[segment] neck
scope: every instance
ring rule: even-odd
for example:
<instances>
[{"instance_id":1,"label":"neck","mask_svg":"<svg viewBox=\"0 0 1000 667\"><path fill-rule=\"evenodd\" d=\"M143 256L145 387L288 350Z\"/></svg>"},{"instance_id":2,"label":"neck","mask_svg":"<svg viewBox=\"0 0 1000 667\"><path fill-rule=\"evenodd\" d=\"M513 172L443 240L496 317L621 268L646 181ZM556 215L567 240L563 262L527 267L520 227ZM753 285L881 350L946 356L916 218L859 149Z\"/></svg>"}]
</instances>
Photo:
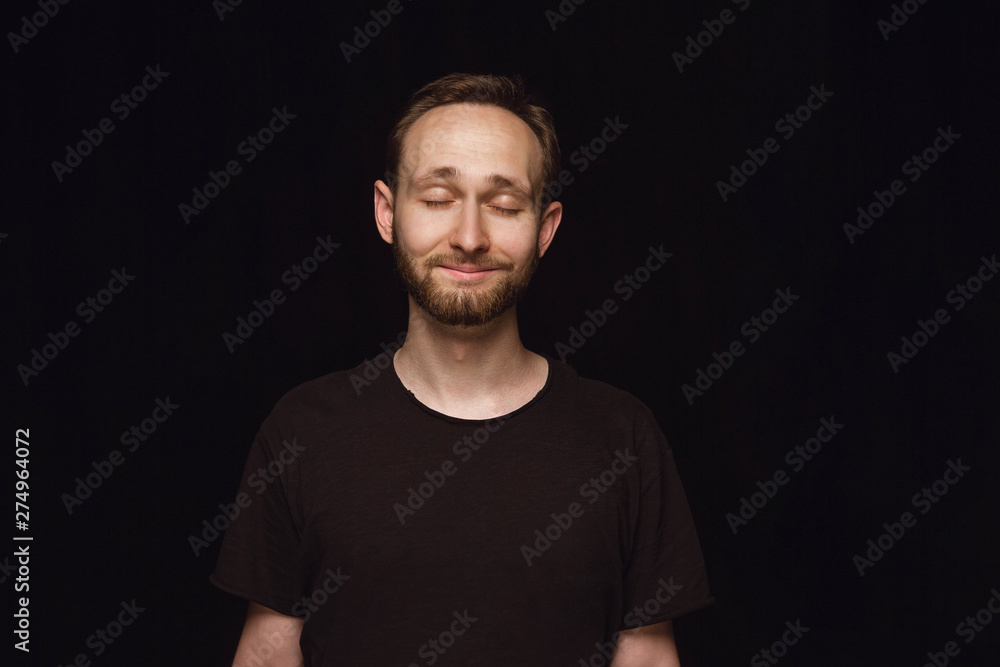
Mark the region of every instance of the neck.
<instances>
[{"instance_id":1,"label":"neck","mask_svg":"<svg viewBox=\"0 0 1000 667\"><path fill-rule=\"evenodd\" d=\"M443 325L416 305L411 297L407 335L404 344L394 356L394 366L404 385L426 404L448 408L441 412L491 412L490 406L499 406L510 392L524 385L533 374L537 374L540 357L524 348L519 335L514 307L489 324L472 327Z\"/></svg>"}]
</instances>

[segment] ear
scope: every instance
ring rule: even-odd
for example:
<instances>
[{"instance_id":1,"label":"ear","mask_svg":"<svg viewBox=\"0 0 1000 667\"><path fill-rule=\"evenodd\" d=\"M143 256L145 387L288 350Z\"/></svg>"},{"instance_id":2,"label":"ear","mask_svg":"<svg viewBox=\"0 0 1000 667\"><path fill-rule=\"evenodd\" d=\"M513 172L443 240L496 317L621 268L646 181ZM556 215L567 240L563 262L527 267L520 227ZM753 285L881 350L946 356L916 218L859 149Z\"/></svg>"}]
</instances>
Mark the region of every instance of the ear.
<instances>
[{"instance_id":1,"label":"ear","mask_svg":"<svg viewBox=\"0 0 1000 667\"><path fill-rule=\"evenodd\" d=\"M543 256L550 244L561 222L563 207L560 202L551 202L547 207L543 215L541 223L539 227L538 239L539 257Z\"/></svg>"},{"instance_id":2,"label":"ear","mask_svg":"<svg viewBox=\"0 0 1000 667\"><path fill-rule=\"evenodd\" d=\"M392 192L386 184L381 180L377 180L374 184L374 212L377 225L378 231L383 240L391 244L393 239L394 207L394 200Z\"/></svg>"}]
</instances>

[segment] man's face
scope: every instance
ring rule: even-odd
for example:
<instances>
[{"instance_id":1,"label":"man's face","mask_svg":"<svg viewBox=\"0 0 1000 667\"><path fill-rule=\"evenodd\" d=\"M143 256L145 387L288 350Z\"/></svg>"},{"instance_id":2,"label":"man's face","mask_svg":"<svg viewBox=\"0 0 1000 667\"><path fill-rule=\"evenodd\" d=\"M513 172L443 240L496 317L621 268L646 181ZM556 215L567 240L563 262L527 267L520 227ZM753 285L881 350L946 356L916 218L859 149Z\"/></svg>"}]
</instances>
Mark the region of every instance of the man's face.
<instances>
[{"instance_id":1,"label":"man's face","mask_svg":"<svg viewBox=\"0 0 1000 667\"><path fill-rule=\"evenodd\" d=\"M513 114L497 107L460 104L435 108L419 119L408 132L404 145L401 178L393 206L392 245L397 269L407 290L416 303L442 324L468 326L488 324L513 307L524 293L541 256L539 238L542 234L546 248L557 223L539 226L539 212L533 202L532 185L541 178L542 151L530 128Z\"/></svg>"}]
</instances>

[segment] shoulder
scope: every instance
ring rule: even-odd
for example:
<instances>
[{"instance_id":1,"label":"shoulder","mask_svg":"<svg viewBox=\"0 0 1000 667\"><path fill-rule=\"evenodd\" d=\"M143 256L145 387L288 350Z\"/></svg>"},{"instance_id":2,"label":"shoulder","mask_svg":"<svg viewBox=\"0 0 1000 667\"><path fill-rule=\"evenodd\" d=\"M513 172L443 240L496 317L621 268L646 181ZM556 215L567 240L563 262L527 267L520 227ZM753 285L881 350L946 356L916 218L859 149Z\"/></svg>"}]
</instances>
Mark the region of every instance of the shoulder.
<instances>
[{"instance_id":1,"label":"shoulder","mask_svg":"<svg viewBox=\"0 0 1000 667\"><path fill-rule=\"evenodd\" d=\"M367 371L366 364L372 365L367 361L356 367L332 372L301 383L286 391L276 403L267 418L264 424L282 424L294 422L335 420L349 414L356 413L361 406L380 400L377 396L384 391L389 379Z\"/></svg>"},{"instance_id":2,"label":"shoulder","mask_svg":"<svg viewBox=\"0 0 1000 667\"><path fill-rule=\"evenodd\" d=\"M564 389L565 393L581 403L581 407L602 418L621 422L625 425L635 426L640 423L647 427L656 424L656 420L652 412L646 404L632 393L600 380L580 376L574 368L565 362L549 358L554 382L558 381Z\"/></svg>"},{"instance_id":3,"label":"shoulder","mask_svg":"<svg viewBox=\"0 0 1000 667\"><path fill-rule=\"evenodd\" d=\"M349 397L350 389L349 370L340 370L302 382L285 392L277 402L274 410L283 411L291 410L317 403L326 403L342 401Z\"/></svg>"},{"instance_id":4,"label":"shoulder","mask_svg":"<svg viewBox=\"0 0 1000 667\"><path fill-rule=\"evenodd\" d=\"M558 378L567 390L560 392L571 404L564 406L570 413L578 431L586 432L586 437L601 441L609 452L635 462L636 488L642 493L649 489L651 484L663 475L664 467L672 455L672 450L654 414L644 402L632 393L600 380L582 377L570 366L563 362L550 360L554 379Z\"/></svg>"}]
</instances>

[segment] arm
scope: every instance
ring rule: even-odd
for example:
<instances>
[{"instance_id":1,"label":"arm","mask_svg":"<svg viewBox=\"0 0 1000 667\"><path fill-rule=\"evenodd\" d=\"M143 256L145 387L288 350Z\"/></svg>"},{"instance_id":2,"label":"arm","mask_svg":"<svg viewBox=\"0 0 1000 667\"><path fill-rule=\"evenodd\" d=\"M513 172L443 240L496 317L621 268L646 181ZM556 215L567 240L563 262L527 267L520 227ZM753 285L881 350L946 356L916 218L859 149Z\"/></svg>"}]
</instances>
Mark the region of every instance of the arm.
<instances>
[{"instance_id":1,"label":"arm","mask_svg":"<svg viewBox=\"0 0 1000 667\"><path fill-rule=\"evenodd\" d=\"M616 649L610 667L681 667L675 644L672 621L668 621L622 631L619 637Z\"/></svg>"},{"instance_id":2,"label":"arm","mask_svg":"<svg viewBox=\"0 0 1000 667\"><path fill-rule=\"evenodd\" d=\"M302 627L304 623L303 619L283 614L251 601L246 620L233 663L233 667L257 667L261 665L268 667L304 667L304 662L299 643Z\"/></svg>"}]
</instances>

